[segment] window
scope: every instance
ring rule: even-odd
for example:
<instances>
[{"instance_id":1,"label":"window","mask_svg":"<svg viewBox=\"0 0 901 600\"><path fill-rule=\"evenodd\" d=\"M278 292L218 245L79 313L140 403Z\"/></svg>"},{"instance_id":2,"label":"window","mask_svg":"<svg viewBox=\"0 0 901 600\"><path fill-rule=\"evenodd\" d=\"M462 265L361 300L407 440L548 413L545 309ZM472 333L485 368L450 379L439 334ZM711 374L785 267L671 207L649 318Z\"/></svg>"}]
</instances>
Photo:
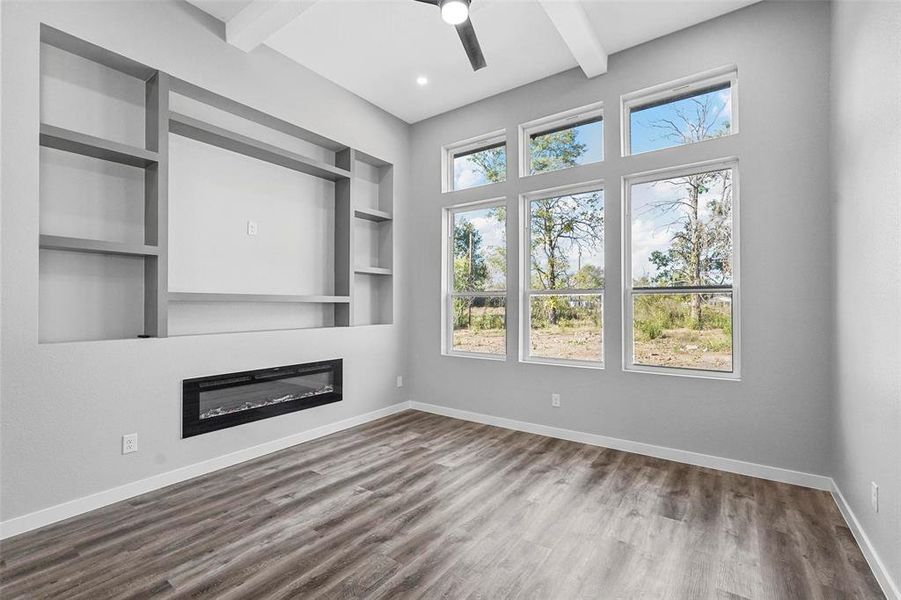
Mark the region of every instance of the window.
<instances>
[{"instance_id":1,"label":"window","mask_svg":"<svg viewBox=\"0 0 901 600\"><path fill-rule=\"evenodd\" d=\"M699 142L737 133L737 74L733 67L633 93L623 97L623 141L624 155L636 154Z\"/></svg>"},{"instance_id":2,"label":"window","mask_svg":"<svg viewBox=\"0 0 901 600\"><path fill-rule=\"evenodd\" d=\"M523 296L522 359L526 361L599 366L603 363L602 321L603 316L604 262L604 194L599 181L588 184L529 194L523 197Z\"/></svg>"},{"instance_id":3,"label":"window","mask_svg":"<svg viewBox=\"0 0 901 600\"><path fill-rule=\"evenodd\" d=\"M506 353L506 208L503 200L494 200L446 210L446 253L445 350L446 354L492 357L504 357Z\"/></svg>"},{"instance_id":4,"label":"window","mask_svg":"<svg viewBox=\"0 0 901 600\"><path fill-rule=\"evenodd\" d=\"M667 172L629 178L625 182L624 198L629 227L625 230L624 243L627 259L624 263L625 349L627 368L678 373L699 372L713 376L738 378L738 215L737 166L734 160L671 170Z\"/></svg>"},{"instance_id":5,"label":"window","mask_svg":"<svg viewBox=\"0 0 901 600\"><path fill-rule=\"evenodd\" d=\"M445 172L443 187L444 192L460 190L505 181L507 168L506 159L506 139L504 130L462 142L443 148L443 168Z\"/></svg>"},{"instance_id":6,"label":"window","mask_svg":"<svg viewBox=\"0 0 901 600\"><path fill-rule=\"evenodd\" d=\"M602 104L597 103L531 122L520 126L521 168L521 176L527 176L603 161L603 113Z\"/></svg>"}]
</instances>

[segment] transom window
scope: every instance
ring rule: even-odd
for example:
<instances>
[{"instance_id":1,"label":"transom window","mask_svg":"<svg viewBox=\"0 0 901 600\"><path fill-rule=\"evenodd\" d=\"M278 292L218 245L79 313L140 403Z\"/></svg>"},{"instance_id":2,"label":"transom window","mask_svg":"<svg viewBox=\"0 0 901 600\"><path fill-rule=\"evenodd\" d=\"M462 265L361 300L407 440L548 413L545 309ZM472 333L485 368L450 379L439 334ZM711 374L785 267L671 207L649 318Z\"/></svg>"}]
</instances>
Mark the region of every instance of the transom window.
<instances>
[{"instance_id":1,"label":"transom window","mask_svg":"<svg viewBox=\"0 0 901 600\"><path fill-rule=\"evenodd\" d=\"M506 181L507 172L506 149L506 136L503 130L447 146L443 150L443 168L445 172L442 188L444 192L459 190Z\"/></svg>"},{"instance_id":2,"label":"transom window","mask_svg":"<svg viewBox=\"0 0 901 600\"><path fill-rule=\"evenodd\" d=\"M626 313L625 358L627 369L701 373L738 378L738 322L737 165L735 160L674 169L666 172L627 178L625 185L625 204L628 221L624 280Z\"/></svg>"},{"instance_id":3,"label":"transom window","mask_svg":"<svg viewBox=\"0 0 901 600\"><path fill-rule=\"evenodd\" d=\"M696 143L737 133L737 73L733 67L699 76L685 79L629 94L623 97L623 155L636 154Z\"/></svg>"},{"instance_id":4,"label":"transom window","mask_svg":"<svg viewBox=\"0 0 901 600\"><path fill-rule=\"evenodd\" d=\"M492 200L484 203L446 209L446 249L445 348L445 353L493 357L504 357L506 353L506 299L507 277L506 252L506 209L504 200Z\"/></svg>"},{"instance_id":5,"label":"transom window","mask_svg":"<svg viewBox=\"0 0 901 600\"><path fill-rule=\"evenodd\" d=\"M581 165L603 161L603 107L601 102L530 122L520 126L520 146L521 150L520 171L521 177L569 168Z\"/></svg>"},{"instance_id":6,"label":"transom window","mask_svg":"<svg viewBox=\"0 0 901 600\"><path fill-rule=\"evenodd\" d=\"M522 277L523 296L522 359L527 361L577 364L600 366L603 362L604 229L604 194L600 181L523 195L523 249L524 265Z\"/></svg>"}]
</instances>

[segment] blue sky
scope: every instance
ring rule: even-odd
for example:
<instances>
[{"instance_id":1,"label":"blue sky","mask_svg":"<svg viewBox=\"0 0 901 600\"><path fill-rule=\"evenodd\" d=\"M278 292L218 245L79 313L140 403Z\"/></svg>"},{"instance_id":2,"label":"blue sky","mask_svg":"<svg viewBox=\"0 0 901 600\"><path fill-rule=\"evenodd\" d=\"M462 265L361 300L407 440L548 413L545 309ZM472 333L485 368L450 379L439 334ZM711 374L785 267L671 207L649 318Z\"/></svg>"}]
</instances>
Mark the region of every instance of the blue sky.
<instances>
[{"instance_id":1,"label":"blue sky","mask_svg":"<svg viewBox=\"0 0 901 600\"><path fill-rule=\"evenodd\" d=\"M709 130L714 131L719 129L726 123L732 121L731 90L727 89L712 92L647 109L632 112L630 118L631 150L632 154L636 154L680 145L673 140L665 137L665 132L652 125L666 118L680 124L679 115L680 111L689 116L694 116L696 105L693 100L710 101L711 117L716 116Z\"/></svg>"}]
</instances>

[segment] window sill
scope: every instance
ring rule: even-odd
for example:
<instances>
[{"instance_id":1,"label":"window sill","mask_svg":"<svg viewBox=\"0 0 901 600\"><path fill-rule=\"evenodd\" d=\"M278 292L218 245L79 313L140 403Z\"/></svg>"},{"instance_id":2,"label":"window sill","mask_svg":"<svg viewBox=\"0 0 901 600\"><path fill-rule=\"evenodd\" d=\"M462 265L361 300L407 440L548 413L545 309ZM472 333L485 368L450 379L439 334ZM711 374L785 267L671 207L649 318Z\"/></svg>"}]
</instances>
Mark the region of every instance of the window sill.
<instances>
[{"instance_id":1,"label":"window sill","mask_svg":"<svg viewBox=\"0 0 901 600\"><path fill-rule=\"evenodd\" d=\"M461 352L453 352L443 351L441 356L456 358L462 358L484 360L498 362L506 362L507 358L506 355L498 355L477 353Z\"/></svg>"},{"instance_id":2,"label":"window sill","mask_svg":"<svg viewBox=\"0 0 901 600\"><path fill-rule=\"evenodd\" d=\"M530 358L522 358L518 361L523 364L530 364L550 366L587 369L592 370L604 370L605 366L603 362L595 362L560 359Z\"/></svg>"},{"instance_id":3,"label":"window sill","mask_svg":"<svg viewBox=\"0 0 901 600\"><path fill-rule=\"evenodd\" d=\"M740 382L741 378L739 374L735 372L723 372L707 371L687 369L676 369L664 367L659 367L636 365L632 364L623 368L623 371L629 373L637 373L687 378L732 382Z\"/></svg>"},{"instance_id":4,"label":"window sill","mask_svg":"<svg viewBox=\"0 0 901 600\"><path fill-rule=\"evenodd\" d=\"M442 189L442 194L452 194L464 192L471 190L476 190L485 188L489 188L492 186L497 186L503 184L507 182L506 178L505 180L501 181L493 182L488 182L483 184L479 184L463 188L455 189Z\"/></svg>"}]
</instances>

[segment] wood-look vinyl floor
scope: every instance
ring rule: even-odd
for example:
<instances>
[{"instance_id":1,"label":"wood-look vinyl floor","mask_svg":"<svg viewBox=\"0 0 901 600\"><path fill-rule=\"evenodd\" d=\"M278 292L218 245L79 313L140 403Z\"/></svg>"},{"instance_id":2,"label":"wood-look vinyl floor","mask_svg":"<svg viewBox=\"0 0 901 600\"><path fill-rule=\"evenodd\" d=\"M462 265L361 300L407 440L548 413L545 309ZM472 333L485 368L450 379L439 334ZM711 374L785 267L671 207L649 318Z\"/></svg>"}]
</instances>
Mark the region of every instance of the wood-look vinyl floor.
<instances>
[{"instance_id":1,"label":"wood-look vinyl floor","mask_svg":"<svg viewBox=\"0 0 901 600\"><path fill-rule=\"evenodd\" d=\"M861 553L828 493L412 411L407 411L5 540L0 547L0 597L7 599L201 598L232 599L333 598L528 599L818 599L883 597Z\"/></svg>"}]
</instances>

